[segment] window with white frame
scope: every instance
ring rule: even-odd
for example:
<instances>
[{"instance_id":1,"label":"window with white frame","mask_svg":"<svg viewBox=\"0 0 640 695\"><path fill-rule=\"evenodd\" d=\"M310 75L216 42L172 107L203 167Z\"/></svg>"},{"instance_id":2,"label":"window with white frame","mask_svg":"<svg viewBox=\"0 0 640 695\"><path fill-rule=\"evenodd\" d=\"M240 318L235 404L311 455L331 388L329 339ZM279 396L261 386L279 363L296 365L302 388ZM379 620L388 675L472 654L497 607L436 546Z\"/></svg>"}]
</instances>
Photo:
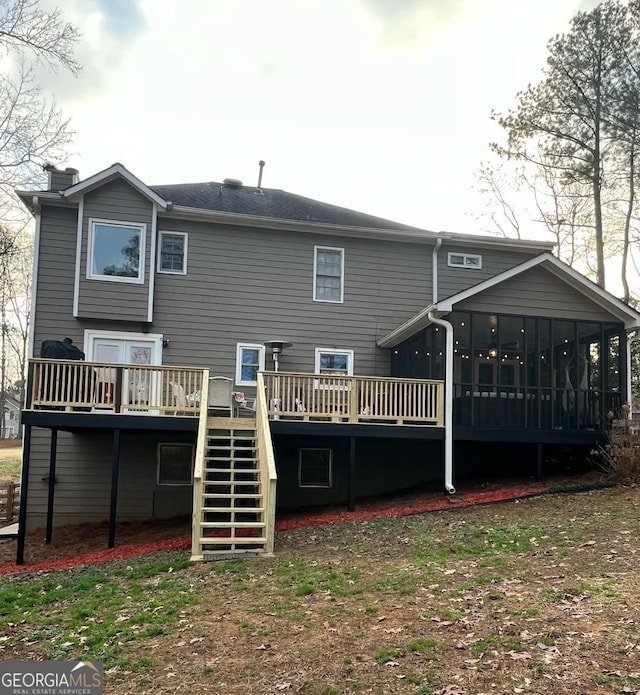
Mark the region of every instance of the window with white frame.
<instances>
[{"instance_id":1,"label":"window with white frame","mask_svg":"<svg viewBox=\"0 0 640 695\"><path fill-rule=\"evenodd\" d=\"M182 486L191 485L193 481L194 448L192 444L188 443L159 443L157 450L158 459L157 468L157 484L167 486Z\"/></svg>"},{"instance_id":2,"label":"window with white frame","mask_svg":"<svg viewBox=\"0 0 640 695\"><path fill-rule=\"evenodd\" d=\"M299 450L299 466L298 477L299 487L326 488L330 488L333 486L332 471L333 450L329 449L322 449L304 448Z\"/></svg>"},{"instance_id":3,"label":"window with white frame","mask_svg":"<svg viewBox=\"0 0 640 695\"><path fill-rule=\"evenodd\" d=\"M477 254L472 254L449 252L448 255L448 265L454 267L458 267L474 269L482 269L482 256Z\"/></svg>"},{"instance_id":4,"label":"window with white frame","mask_svg":"<svg viewBox=\"0 0 640 695\"><path fill-rule=\"evenodd\" d=\"M144 256L146 225L91 219L89 223L89 230L87 268L87 278L111 281L137 283L144 283Z\"/></svg>"},{"instance_id":5,"label":"window with white frame","mask_svg":"<svg viewBox=\"0 0 640 695\"><path fill-rule=\"evenodd\" d=\"M159 233L158 256L158 272L170 274L186 274L187 270L187 233L162 231Z\"/></svg>"},{"instance_id":6,"label":"window with white frame","mask_svg":"<svg viewBox=\"0 0 640 695\"><path fill-rule=\"evenodd\" d=\"M315 348L315 373L339 376L349 376L353 374L353 370L354 354L353 350L345 350L329 348Z\"/></svg>"},{"instance_id":7,"label":"window with white frame","mask_svg":"<svg viewBox=\"0 0 640 695\"><path fill-rule=\"evenodd\" d=\"M236 357L236 384L244 386L255 386L257 383L257 373L264 370L265 364L265 345L254 343L238 343Z\"/></svg>"},{"instance_id":8,"label":"window with white frame","mask_svg":"<svg viewBox=\"0 0 640 695\"><path fill-rule=\"evenodd\" d=\"M315 301L342 303L344 298L344 249L338 248L315 246L314 251L314 278L313 297Z\"/></svg>"}]
</instances>

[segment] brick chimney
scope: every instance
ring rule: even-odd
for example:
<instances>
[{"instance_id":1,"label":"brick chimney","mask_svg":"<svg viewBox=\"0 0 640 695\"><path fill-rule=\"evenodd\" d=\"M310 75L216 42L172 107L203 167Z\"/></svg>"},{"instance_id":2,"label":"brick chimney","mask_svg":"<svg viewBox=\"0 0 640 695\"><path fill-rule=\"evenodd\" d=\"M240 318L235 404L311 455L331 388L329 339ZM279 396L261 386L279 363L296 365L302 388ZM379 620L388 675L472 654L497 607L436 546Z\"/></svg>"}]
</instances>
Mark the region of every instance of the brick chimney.
<instances>
[{"instance_id":1,"label":"brick chimney","mask_svg":"<svg viewBox=\"0 0 640 695\"><path fill-rule=\"evenodd\" d=\"M76 184L79 180L79 173L77 169L69 167L64 170L59 169L54 165L48 164L43 167L48 173L48 185L47 189L53 191L60 191Z\"/></svg>"}]
</instances>

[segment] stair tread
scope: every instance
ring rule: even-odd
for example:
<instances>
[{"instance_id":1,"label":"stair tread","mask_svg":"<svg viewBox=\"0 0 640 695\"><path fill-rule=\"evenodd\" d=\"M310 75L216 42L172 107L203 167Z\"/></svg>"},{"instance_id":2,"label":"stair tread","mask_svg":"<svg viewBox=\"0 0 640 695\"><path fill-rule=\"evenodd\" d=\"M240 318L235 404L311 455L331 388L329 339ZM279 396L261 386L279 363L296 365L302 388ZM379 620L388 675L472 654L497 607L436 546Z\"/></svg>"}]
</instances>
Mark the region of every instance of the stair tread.
<instances>
[{"instance_id":1,"label":"stair tread","mask_svg":"<svg viewBox=\"0 0 640 695\"><path fill-rule=\"evenodd\" d=\"M202 495L203 498L214 499L220 499L227 498L232 496L236 499L249 499L261 496L261 493L209 493L203 492Z\"/></svg>"},{"instance_id":2,"label":"stair tread","mask_svg":"<svg viewBox=\"0 0 640 695\"><path fill-rule=\"evenodd\" d=\"M244 522L240 521L228 522L224 521L220 522L214 522L200 521L197 525L201 528L219 528L224 529L236 527L239 528L263 528L266 526L266 522L262 522L258 521L254 522Z\"/></svg>"},{"instance_id":3,"label":"stair tread","mask_svg":"<svg viewBox=\"0 0 640 695\"><path fill-rule=\"evenodd\" d=\"M265 507L223 507L207 506L203 506L201 509L202 512L211 512L228 514L232 513L236 514L253 513L261 513L265 511Z\"/></svg>"},{"instance_id":4,"label":"stair tread","mask_svg":"<svg viewBox=\"0 0 640 695\"><path fill-rule=\"evenodd\" d=\"M254 537L202 537L198 539L200 545L211 545L215 544L219 545L226 544L224 545L243 544L263 544L267 542L266 537L256 536Z\"/></svg>"}]
</instances>

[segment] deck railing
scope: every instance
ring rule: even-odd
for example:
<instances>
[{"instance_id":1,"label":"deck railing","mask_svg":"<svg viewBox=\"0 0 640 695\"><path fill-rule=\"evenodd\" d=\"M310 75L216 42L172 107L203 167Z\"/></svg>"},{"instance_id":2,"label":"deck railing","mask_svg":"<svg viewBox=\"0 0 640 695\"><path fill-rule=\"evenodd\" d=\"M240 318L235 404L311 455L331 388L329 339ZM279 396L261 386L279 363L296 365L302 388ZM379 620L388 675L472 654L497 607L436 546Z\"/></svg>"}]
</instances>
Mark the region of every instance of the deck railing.
<instances>
[{"instance_id":1,"label":"deck railing","mask_svg":"<svg viewBox=\"0 0 640 695\"><path fill-rule=\"evenodd\" d=\"M43 359L37 358L29 362L29 385L25 410L57 410L82 412L159 415L200 416L201 391L209 371L200 368L122 364ZM264 407L269 418L350 423L430 425L442 427L444 423L444 381L377 377L347 376L282 372L264 372L258 400L264 396Z\"/></svg>"},{"instance_id":2,"label":"deck railing","mask_svg":"<svg viewBox=\"0 0 640 695\"><path fill-rule=\"evenodd\" d=\"M29 386L25 410L54 410L188 416L197 417L200 411L200 394L208 372L199 368L172 366L155 366L41 359L31 359L29 365Z\"/></svg>"},{"instance_id":3,"label":"deck railing","mask_svg":"<svg viewBox=\"0 0 640 695\"><path fill-rule=\"evenodd\" d=\"M444 381L376 377L346 376L276 372L264 372L264 378L267 404L269 416L275 419L295 419L309 421L328 421L348 423L366 423L444 426Z\"/></svg>"}]
</instances>

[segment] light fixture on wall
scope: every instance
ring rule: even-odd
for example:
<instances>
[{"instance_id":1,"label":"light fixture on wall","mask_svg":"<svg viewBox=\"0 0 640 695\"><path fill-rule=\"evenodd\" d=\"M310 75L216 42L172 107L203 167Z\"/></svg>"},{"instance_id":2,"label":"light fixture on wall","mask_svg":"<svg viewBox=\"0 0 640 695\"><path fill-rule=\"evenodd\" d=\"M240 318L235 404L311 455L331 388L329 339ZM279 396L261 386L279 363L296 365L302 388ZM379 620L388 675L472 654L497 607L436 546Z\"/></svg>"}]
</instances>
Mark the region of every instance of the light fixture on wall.
<instances>
[{"instance_id":1,"label":"light fixture on wall","mask_svg":"<svg viewBox=\"0 0 640 695\"><path fill-rule=\"evenodd\" d=\"M274 363L274 371L277 372L279 371L279 356L285 348L291 347L293 343L283 340L273 339L275 340L264 341L263 344L267 348L271 349L272 356Z\"/></svg>"},{"instance_id":2,"label":"light fixture on wall","mask_svg":"<svg viewBox=\"0 0 640 695\"><path fill-rule=\"evenodd\" d=\"M162 341L162 347L164 348L168 348L170 343L170 340L167 338L163 338Z\"/></svg>"}]
</instances>

